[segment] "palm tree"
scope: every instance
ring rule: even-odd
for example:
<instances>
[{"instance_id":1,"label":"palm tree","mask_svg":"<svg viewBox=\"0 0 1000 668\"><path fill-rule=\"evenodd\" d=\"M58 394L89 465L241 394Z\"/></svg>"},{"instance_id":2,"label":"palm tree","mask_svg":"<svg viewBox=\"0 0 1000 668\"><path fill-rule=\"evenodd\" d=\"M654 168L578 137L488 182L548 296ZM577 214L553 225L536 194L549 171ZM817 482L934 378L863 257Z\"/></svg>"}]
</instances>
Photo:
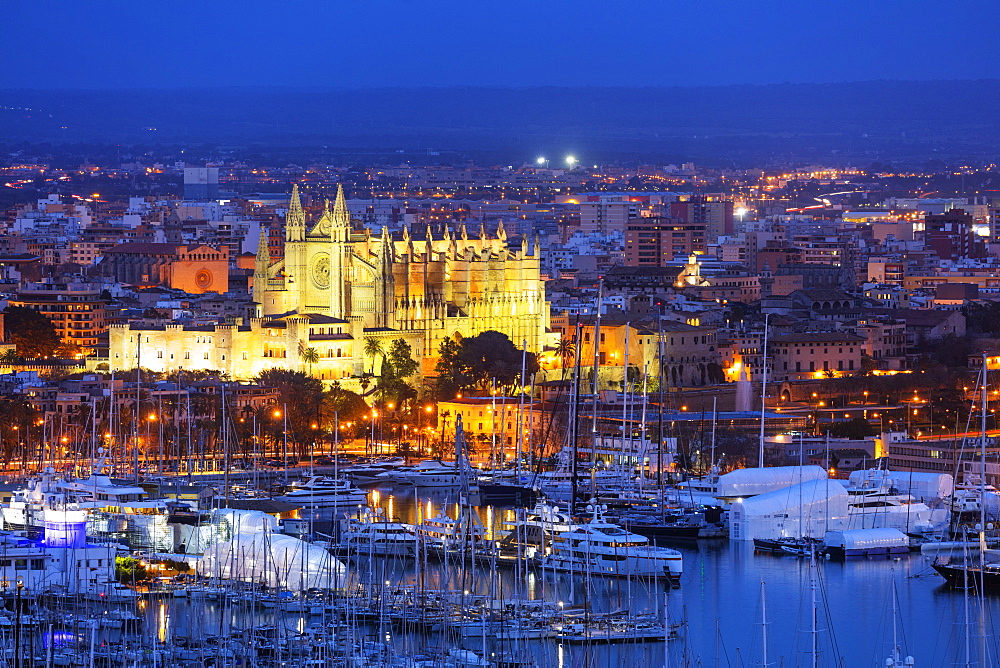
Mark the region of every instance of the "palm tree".
<instances>
[{"instance_id":1,"label":"palm tree","mask_svg":"<svg viewBox=\"0 0 1000 668\"><path fill-rule=\"evenodd\" d=\"M301 358L304 363L308 364L308 375L312 377L312 365L319 362L320 357L316 348L312 347L308 347L303 350L301 354Z\"/></svg>"},{"instance_id":2,"label":"palm tree","mask_svg":"<svg viewBox=\"0 0 1000 668\"><path fill-rule=\"evenodd\" d=\"M572 340L564 336L560 340L555 350L556 355L560 357L562 361L562 367L565 368L568 364L572 362L575 357L576 348Z\"/></svg>"},{"instance_id":3,"label":"palm tree","mask_svg":"<svg viewBox=\"0 0 1000 668\"><path fill-rule=\"evenodd\" d=\"M18 362L21 359L14 348L10 348L2 352L4 353L0 354L0 363L7 365L11 365Z\"/></svg>"},{"instance_id":4,"label":"palm tree","mask_svg":"<svg viewBox=\"0 0 1000 668\"><path fill-rule=\"evenodd\" d=\"M358 384L361 389L361 394L366 396L368 387L371 385L372 374L364 372L359 376L357 378Z\"/></svg>"},{"instance_id":5,"label":"palm tree","mask_svg":"<svg viewBox=\"0 0 1000 668\"><path fill-rule=\"evenodd\" d=\"M372 358L371 375L374 375L375 363L375 358L380 356L384 359L385 353L383 345L381 340L373 336L365 337L364 351L364 355Z\"/></svg>"}]
</instances>

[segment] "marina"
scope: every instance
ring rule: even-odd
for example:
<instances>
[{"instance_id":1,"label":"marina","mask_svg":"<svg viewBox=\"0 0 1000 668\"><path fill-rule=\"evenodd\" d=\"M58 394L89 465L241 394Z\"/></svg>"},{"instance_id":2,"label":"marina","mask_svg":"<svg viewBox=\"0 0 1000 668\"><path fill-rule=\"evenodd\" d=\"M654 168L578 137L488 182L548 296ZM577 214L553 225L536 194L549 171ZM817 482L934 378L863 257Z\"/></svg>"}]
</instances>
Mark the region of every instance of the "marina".
<instances>
[{"instance_id":1,"label":"marina","mask_svg":"<svg viewBox=\"0 0 1000 668\"><path fill-rule=\"evenodd\" d=\"M642 543L592 508L572 518L555 504L524 510L489 506L467 508L464 531L457 490L420 490L407 485L385 485L367 490L370 508L348 522L342 510L318 506L303 510L294 526L311 525L317 535L312 544L325 555L336 539L334 569L321 576L294 560L284 561L285 576L275 578L262 571L224 571L200 565L192 574L156 578L128 589L135 597L21 595L22 616L6 615L0 629L11 640L16 627L23 649L43 665L123 665L279 665L574 666L618 663L723 666L759 665L764 652L785 665L803 665L810 650L810 610L822 610L824 631L816 638L824 665L878 665L891 651L890 589L898 596L899 628L906 631L905 654L920 656L920 665L939 665L960 651L967 630L962 623L966 603L975 611L983 603L987 620L1000 603L992 590L980 598L946 586L932 568L930 558L909 551L836 561L793 552L761 554L752 542L693 538L660 539L657 550L676 555L684 567L669 581L648 570L618 573L611 579L584 565L567 566L528 557L584 526L607 536ZM197 559L232 565L236 551L220 552L219 543ZM239 546L239 558L266 564L248 551L257 540ZM279 546L298 539L275 533L266 542ZM166 562L165 555L137 553L149 564ZM782 630L764 635L765 601L769 624ZM8 611L17 609L16 595L6 593ZM428 523L439 528L436 536L417 528ZM837 643L845 633L857 640ZM938 615L955 623L939 624ZM913 631L933 627L934 634Z\"/></svg>"}]
</instances>

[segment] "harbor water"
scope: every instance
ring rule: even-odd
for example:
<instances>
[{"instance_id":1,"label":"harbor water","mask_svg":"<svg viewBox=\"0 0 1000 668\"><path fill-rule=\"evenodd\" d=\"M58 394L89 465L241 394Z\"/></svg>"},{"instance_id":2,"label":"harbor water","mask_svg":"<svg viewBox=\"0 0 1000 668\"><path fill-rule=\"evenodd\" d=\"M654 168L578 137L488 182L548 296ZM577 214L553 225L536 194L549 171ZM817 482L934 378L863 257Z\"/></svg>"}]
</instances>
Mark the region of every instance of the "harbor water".
<instances>
[{"instance_id":1,"label":"harbor water","mask_svg":"<svg viewBox=\"0 0 1000 668\"><path fill-rule=\"evenodd\" d=\"M993 625L1000 607L1000 596L987 592L981 615L978 593L947 588L920 552L896 558L835 561L754 553L752 543L715 539L670 542L684 557L684 572L678 589L656 582L527 571L489 564L469 566L458 558L418 563L412 559L355 557L347 561L353 579L370 586L443 588L502 599L544 600L599 612L628 611L634 614L653 614L677 627L677 636L668 641L602 646L572 646L552 640L526 641L540 666L645 665L759 666L766 665L813 665L814 646L818 655L817 666L882 666L896 644L920 666L964 665L967 650L973 665L1000 665ZM444 510L456 515L454 493L385 489L374 490L369 496L372 505L383 508L387 515L412 524ZM433 635L395 636L389 633L403 654L446 641ZM486 527L499 528L505 518L513 518L511 509L477 508L480 517ZM466 637L464 646L477 652L487 646L480 637ZM331 520L331 510L314 513L318 526ZM981 646L986 648L988 659L980 661Z\"/></svg>"}]
</instances>

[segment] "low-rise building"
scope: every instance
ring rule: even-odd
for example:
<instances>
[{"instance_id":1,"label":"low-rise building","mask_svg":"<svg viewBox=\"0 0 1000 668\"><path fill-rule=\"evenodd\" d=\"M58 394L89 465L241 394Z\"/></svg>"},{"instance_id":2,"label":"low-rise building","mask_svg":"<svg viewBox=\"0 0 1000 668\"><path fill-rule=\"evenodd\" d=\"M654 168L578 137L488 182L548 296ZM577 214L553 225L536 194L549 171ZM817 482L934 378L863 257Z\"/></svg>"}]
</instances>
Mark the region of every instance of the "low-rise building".
<instances>
[{"instance_id":1,"label":"low-rise building","mask_svg":"<svg viewBox=\"0 0 1000 668\"><path fill-rule=\"evenodd\" d=\"M835 377L853 374L861 370L861 359L865 338L856 334L836 331L783 334L774 338L769 341L769 352L774 358L774 380L802 380L812 378Z\"/></svg>"}]
</instances>

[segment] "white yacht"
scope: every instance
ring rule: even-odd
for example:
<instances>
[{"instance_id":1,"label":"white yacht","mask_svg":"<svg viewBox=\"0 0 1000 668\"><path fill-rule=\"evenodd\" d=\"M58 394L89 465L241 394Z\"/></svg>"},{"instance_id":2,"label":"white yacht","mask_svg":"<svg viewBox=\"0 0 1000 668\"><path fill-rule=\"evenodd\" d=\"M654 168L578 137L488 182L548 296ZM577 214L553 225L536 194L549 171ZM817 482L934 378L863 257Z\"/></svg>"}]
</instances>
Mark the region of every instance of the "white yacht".
<instances>
[{"instance_id":1,"label":"white yacht","mask_svg":"<svg viewBox=\"0 0 1000 668\"><path fill-rule=\"evenodd\" d=\"M40 477L29 481L25 487L15 491L10 502L0 509L5 525L33 530L42 527L46 510L81 510L87 513L87 535L95 538L120 540L134 547L168 551L172 549L172 534L167 524L170 509L164 499L150 499L144 488L115 483L103 471L105 459L99 458L88 478L76 479L58 476L52 468L46 468Z\"/></svg>"},{"instance_id":2,"label":"white yacht","mask_svg":"<svg viewBox=\"0 0 1000 668\"><path fill-rule=\"evenodd\" d=\"M963 480L955 485L952 495L948 500L949 509L954 513L963 514L980 514L982 507L982 500L986 501L986 511L988 516L996 516L998 507L1000 507L1000 492L991 484L982 484L979 474L965 473Z\"/></svg>"},{"instance_id":3,"label":"white yacht","mask_svg":"<svg viewBox=\"0 0 1000 668\"><path fill-rule=\"evenodd\" d=\"M381 509L365 508L357 518L349 519L340 538L340 547L351 555L406 556L415 556L417 552L418 539L415 525L387 520Z\"/></svg>"},{"instance_id":4,"label":"white yacht","mask_svg":"<svg viewBox=\"0 0 1000 668\"><path fill-rule=\"evenodd\" d=\"M927 505L914 499L910 494L902 493L891 485L891 479L884 471L872 471L859 484L847 488L848 496L848 529L881 528L894 528L904 532L927 531L944 524L947 520L947 512L943 509L932 509Z\"/></svg>"},{"instance_id":5,"label":"white yacht","mask_svg":"<svg viewBox=\"0 0 1000 668\"><path fill-rule=\"evenodd\" d=\"M633 484L633 476L629 472L616 469L597 469L592 472L580 469L576 474L576 490L578 497L590 493L592 484L597 488L593 491L600 492L606 490L620 490ZM573 473L565 469L559 469L540 473L535 477L534 486L547 498L569 503L573 493Z\"/></svg>"},{"instance_id":6,"label":"white yacht","mask_svg":"<svg viewBox=\"0 0 1000 668\"><path fill-rule=\"evenodd\" d=\"M439 460L426 460L412 467L403 467L385 473L381 477L388 481L400 484L412 485L418 487L459 487L462 483L462 472L455 464L443 462ZM472 471L468 474L470 483L475 477Z\"/></svg>"},{"instance_id":7,"label":"white yacht","mask_svg":"<svg viewBox=\"0 0 1000 668\"><path fill-rule=\"evenodd\" d=\"M676 550L652 545L648 538L627 531L619 526L606 521L603 517L603 508L597 504L587 508L592 514L591 520L570 530L557 535L549 552L537 560L541 568L573 573L617 577L645 577L677 579L682 573L682 554Z\"/></svg>"},{"instance_id":8,"label":"white yacht","mask_svg":"<svg viewBox=\"0 0 1000 668\"><path fill-rule=\"evenodd\" d=\"M517 554L529 559L537 558L548 550L556 536L574 530L579 526L567 512L563 512L559 506L540 501L530 511L524 510L517 511L516 519L504 522L505 529L497 543L500 554Z\"/></svg>"},{"instance_id":9,"label":"white yacht","mask_svg":"<svg viewBox=\"0 0 1000 668\"><path fill-rule=\"evenodd\" d=\"M463 519L459 520L451 517L442 512L435 516L427 519L416 527L416 532L426 549L436 552L450 552L470 550L479 550L486 546L486 530L473 511L469 510L463 513Z\"/></svg>"},{"instance_id":10,"label":"white yacht","mask_svg":"<svg viewBox=\"0 0 1000 668\"><path fill-rule=\"evenodd\" d=\"M295 504L300 504L305 507L344 507L366 503L367 493L359 489L346 480L315 475L300 481L293 482L282 496L276 497L277 500Z\"/></svg>"}]
</instances>

